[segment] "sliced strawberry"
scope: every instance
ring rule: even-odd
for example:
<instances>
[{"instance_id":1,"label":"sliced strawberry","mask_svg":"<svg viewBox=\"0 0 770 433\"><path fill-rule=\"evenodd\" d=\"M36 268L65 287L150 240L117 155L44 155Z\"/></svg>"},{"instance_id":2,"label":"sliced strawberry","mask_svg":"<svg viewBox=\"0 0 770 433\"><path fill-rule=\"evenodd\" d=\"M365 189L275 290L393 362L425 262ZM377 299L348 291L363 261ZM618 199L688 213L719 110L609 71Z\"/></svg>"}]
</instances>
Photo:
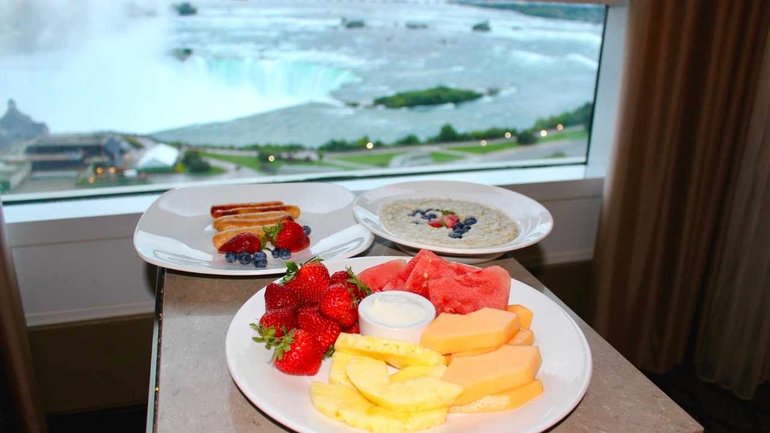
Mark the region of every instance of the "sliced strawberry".
<instances>
[{"instance_id":1,"label":"sliced strawberry","mask_svg":"<svg viewBox=\"0 0 770 433\"><path fill-rule=\"evenodd\" d=\"M299 311L297 320L299 329L303 329L314 334L326 353L332 347L341 331L339 324L323 316L318 308L303 308Z\"/></svg>"},{"instance_id":2,"label":"sliced strawberry","mask_svg":"<svg viewBox=\"0 0 770 433\"><path fill-rule=\"evenodd\" d=\"M281 340L274 353L273 361L277 369L285 373L293 375L313 375L318 372L326 351L311 332L301 329L294 329L288 333Z\"/></svg>"},{"instance_id":3,"label":"sliced strawberry","mask_svg":"<svg viewBox=\"0 0 770 433\"><path fill-rule=\"evenodd\" d=\"M357 304L353 295L344 284L336 284L331 286L324 292L319 306L322 314L328 318L335 321L342 327L347 328L353 325L358 320Z\"/></svg>"},{"instance_id":4,"label":"sliced strawberry","mask_svg":"<svg viewBox=\"0 0 770 433\"><path fill-rule=\"evenodd\" d=\"M459 217L455 213L451 213L444 216L444 225L450 229L454 227L459 221Z\"/></svg>"},{"instance_id":5,"label":"sliced strawberry","mask_svg":"<svg viewBox=\"0 0 770 433\"><path fill-rule=\"evenodd\" d=\"M299 305L299 301L297 292L281 284L275 283L269 283L265 289L265 307L267 311L288 307L295 307Z\"/></svg>"},{"instance_id":6,"label":"sliced strawberry","mask_svg":"<svg viewBox=\"0 0 770 433\"><path fill-rule=\"evenodd\" d=\"M238 253L245 252L252 253L262 250L262 243L259 237L252 233L244 232L246 233L239 233L219 247L218 252L223 253Z\"/></svg>"},{"instance_id":7,"label":"sliced strawberry","mask_svg":"<svg viewBox=\"0 0 770 433\"><path fill-rule=\"evenodd\" d=\"M431 227L438 228L443 226L443 223L441 219L439 218L434 218L436 219L431 219L428 223Z\"/></svg>"},{"instance_id":8,"label":"sliced strawberry","mask_svg":"<svg viewBox=\"0 0 770 433\"><path fill-rule=\"evenodd\" d=\"M299 266L295 263L290 261L286 263L287 269L287 273L282 281L284 285L295 291L299 299L300 305L316 303L320 302L323 292L328 288L330 278L328 270L319 258L314 258Z\"/></svg>"}]
</instances>

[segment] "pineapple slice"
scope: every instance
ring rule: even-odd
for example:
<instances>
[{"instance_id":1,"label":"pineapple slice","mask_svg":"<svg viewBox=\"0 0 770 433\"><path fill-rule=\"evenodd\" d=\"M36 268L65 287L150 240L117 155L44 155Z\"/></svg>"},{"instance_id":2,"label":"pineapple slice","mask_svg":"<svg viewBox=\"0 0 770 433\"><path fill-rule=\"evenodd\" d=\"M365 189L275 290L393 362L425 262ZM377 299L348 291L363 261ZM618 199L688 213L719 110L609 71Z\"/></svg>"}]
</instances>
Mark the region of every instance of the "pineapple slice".
<instances>
[{"instance_id":1,"label":"pineapple slice","mask_svg":"<svg viewBox=\"0 0 770 433\"><path fill-rule=\"evenodd\" d=\"M447 367L444 365L440 365L436 366L410 366L398 371L390 376L390 382L403 382L408 380L427 376L439 378L443 375Z\"/></svg>"},{"instance_id":2,"label":"pineapple slice","mask_svg":"<svg viewBox=\"0 0 770 433\"><path fill-rule=\"evenodd\" d=\"M318 382L313 382L310 388L312 404L319 412L331 418L345 423L353 427L363 429L373 433L407 433L427 429L441 424L446 421L447 412L446 408L423 412L411 413L402 413L391 411L373 404L365 398L354 389L341 385L326 384Z\"/></svg>"},{"instance_id":3,"label":"pineapple slice","mask_svg":"<svg viewBox=\"0 0 770 433\"><path fill-rule=\"evenodd\" d=\"M528 383L497 394L488 395L479 399L466 404L449 407L449 413L477 413L499 411L510 410L519 407L543 393L544 389L542 383L538 380L534 380Z\"/></svg>"},{"instance_id":4,"label":"pineapple slice","mask_svg":"<svg viewBox=\"0 0 770 433\"><path fill-rule=\"evenodd\" d=\"M444 357L439 353L414 343L371 336L362 336L358 334L341 333L337 339L334 346L335 350L355 355L364 356L381 360L397 368L403 368L414 365L433 366L446 364Z\"/></svg>"},{"instance_id":5,"label":"pineapple slice","mask_svg":"<svg viewBox=\"0 0 770 433\"><path fill-rule=\"evenodd\" d=\"M449 407L464 390L461 386L441 380L435 377L426 376L412 379L401 382L391 382L385 361L368 358L354 358L347 364L346 371L349 379L362 395L379 406L395 411L408 412L418 412L427 411Z\"/></svg>"},{"instance_id":6,"label":"pineapple slice","mask_svg":"<svg viewBox=\"0 0 770 433\"><path fill-rule=\"evenodd\" d=\"M343 385L354 388L354 385L349 381L345 369L351 359L358 357L352 354L338 351L335 351L331 359L331 363L329 375L329 383Z\"/></svg>"}]
</instances>

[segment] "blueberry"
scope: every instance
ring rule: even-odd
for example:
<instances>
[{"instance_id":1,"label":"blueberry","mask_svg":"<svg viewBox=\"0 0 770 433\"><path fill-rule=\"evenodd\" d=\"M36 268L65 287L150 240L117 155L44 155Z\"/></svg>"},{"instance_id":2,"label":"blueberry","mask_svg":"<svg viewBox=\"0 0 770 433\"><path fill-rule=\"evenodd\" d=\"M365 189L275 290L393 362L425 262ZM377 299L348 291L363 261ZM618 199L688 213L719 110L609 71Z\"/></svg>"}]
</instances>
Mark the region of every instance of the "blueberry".
<instances>
[{"instance_id":1,"label":"blueberry","mask_svg":"<svg viewBox=\"0 0 770 433\"><path fill-rule=\"evenodd\" d=\"M464 231L466 227L462 222L457 222L453 227L453 231Z\"/></svg>"},{"instance_id":2,"label":"blueberry","mask_svg":"<svg viewBox=\"0 0 770 433\"><path fill-rule=\"evenodd\" d=\"M236 253L232 252L228 252L226 253L225 254L225 261L228 263L233 263L237 260L237 256Z\"/></svg>"},{"instance_id":3,"label":"blueberry","mask_svg":"<svg viewBox=\"0 0 770 433\"><path fill-rule=\"evenodd\" d=\"M449 235L450 238L454 238L458 239L462 238L462 234L457 232L456 232L452 231L454 232L450 232Z\"/></svg>"},{"instance_id":4,"label":"blueberry","mask_svg":"<svg viewBox=\"0 0 770 433\"><path fill-rule=\"evenodd\" d=\"M244 265L249 264L253 261L253 255L247 252L243 252L238 254L238 262Z\"/></svg>"},{"instance_id":5,"label":"blueberry","mask_svg":"<svg viewBox=\"0 0 770 433\"><path fill-rule=\"evenodd\" d=\"M425 216L426 219L433 219L437 218L437 214L432 212L431 213L427 213Z\"/></svg>"},{"instance_id":6,"label":"blueberry","mask_svg":"<svg viewBox=\"0 0 770 433\"><path fill-rule=\"evenodd\" d=\"M310 235L312 230L311 229L309 226L305 225L303 225L303 230L305 234L306 235Z\"/></svg>"},{"instance_id":7,"label":"blueberry","mask_svg":"<svg viewBox=\"0 0 770 433\"><path fill-rule=\"evenodd\" d=\"M260 260L267 260L267 256L265 252L263 251L259 251L255 253L254 254L254 259L255 261Z\"/></svg>"},{"instance_id":8,"label":"blueberry","mask_svg":"<svg viewBox=\"0 0 770 433\"><path fill-rule=\"evenodd\" d=\"M279 257L282 259L287 259L291 258L291 251L287 249L280 249L279 252Z\"/></svg>"},{"instance_id":9,"label":"blueberry","mask_svg":"<svg viewBox=\"0 0 770 433\"><path fill-rule=\"evenodd\" d=\"M279 250L278 248L274 248L271 252L273 258L278 258L279 256Z\"/></svg>"},{"instance_id":10,"label":"blueberry","mask_svg":"<svg viewBox=\"0 0 770 433\"><path fill-rule=\"evenodd\" d=\"M467 225L472 225L477 223L477 219L475 217L471 216L466 218L465 217L464 224Z\"/></svg>"},{"instance_id":11,"label":"blueberry","mask_svg":"<svg viewBox=\"0 0 770 433\"><path fill-rule=\"evenodd\" d=\"M266 268L267 266L267 262L266 258L264 259L255 259L253 263L256 268Z\"/></svg>"}]
</instances>

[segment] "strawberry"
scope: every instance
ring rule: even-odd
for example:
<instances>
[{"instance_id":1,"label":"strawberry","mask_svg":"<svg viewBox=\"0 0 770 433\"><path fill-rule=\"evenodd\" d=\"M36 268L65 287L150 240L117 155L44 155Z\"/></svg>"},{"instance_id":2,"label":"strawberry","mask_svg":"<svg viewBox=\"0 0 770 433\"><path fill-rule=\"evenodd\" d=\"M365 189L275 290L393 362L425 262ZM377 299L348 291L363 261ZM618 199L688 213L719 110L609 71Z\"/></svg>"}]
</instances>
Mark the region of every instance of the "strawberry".
<instances>
[{"instance_id":1,"label":"strawberry","mask_svg":"<svg viewBox=\"0 0 770 433\"><path fill-rule=\"evenodd\" d=\"M360 334L360 329L358 319L351 327L345 328L342 332L348 333L351 334Z\"/></svg>"},{"instance_id":2,"label":"strawberry","mask_svg":"<svg viewBox=\"0 0 770 433\"><path fill-rule=\"evenodd\" d=\"M444 225L449 228L452 229L459 221L459 217L454 213L450 213L444 216Z\"/></svg>"},{"instance_id":3,"label":"strawberry","mask_svg":"<svg viewBox=\"0 0 770 433\"><path fill-rule=\"evenodd\" d=\"M259 237L252 233L245 232L247 233L239 233L219 247L218 252L223 253L238 253L245 252L252 253L262 250L262 243Z\"/></svg>"},{"instance_id":4,"label":"strawberry","mask_svg":"<svg viewBox=\"0 0 770 433\"><path fill-rule=\"evenodd\" d=\"M269 283L265 289L265 307L267 311L288 307L295 307L299 305L299 300L296 292L293 290L281 284L275 283Z\"/></svg>"},{"instance_id":5,"label":"strawberry","mask_svg":"<svg viewBox=\"0 0 770 433\"><path fill-rule=\"evenodd\" d=\"M314 334L319 342L326 352L332 347L341 331L340 326L335 322L323 316L317 307L313 308L307 308L303 307L298 314L298 328L308 331Z\"/></svg>"},{"instance_id":6,"label":"strawberry","mask_svg":"<svg viewBox=\"0 0 770 433\"><path fill-rule=\"evenodd\" d=\"M371 289L362 281L357 277L350 267L347 267L346 270L338 271L331 275L330 280L330 285L339 284L344 284L353 295L356 301L359 302L371 293Z\"/></svg>"},{"instance_id":7,"label":"strawberry","mask_svg":"<svg viewBox=\"0 0 770 433\"><path fill-rule=\"evenodd\" d=\"M260 337L254 337L255 341L267 343L269 349L274 342L273 339L282 337L287 331L297 327L297 315L296 308L291 307L284 308L266 311L260 319L258 325L251 324L251 327L259 332Z\"/></svg>"},{"instance_id":8,"label":"strawberry","mask_svg":"<svg viewBox=\"0 0 770 433\"><path fill-rule=\"evenodd\" d=\"M328 270L319 258L313 258L299 266L295 263L290 261L286 262L287 272L282 280L283 284L296 292L301 305L313 303L319 303L323 292L328 288L330 278Z\"/></svg>"},{"instance_id":9,"label":"strawberry","mask_svg":"<svg viewBox=\"0 0 770 433\"><path fill-rule=\"evenodd\" d=\"M328 318L334 320L343 328L347 328L353 325L358 319L357 304L353 295L344 284L336 284L329 287L323 294L319 307L322 314Z\"/></svg>"},{"instance_id":10,"label":"strawberry","mask_svg":"<svg viewBox=\"0 0 770 433\"><path fill-rule=\"evenodd\" d=\"M277 226L264 229L267 235L275 248L286 249L292 252L298 252L308 247L310 243L310 239L305 232L302 226L293 221L291 218L283 219Z\"/></svg>"},{"instance_id":11,"label":"strawberry","mask_svg":"<svg viewBox=\"0 0 770 433\"><path fill-rule=\"evenodd\" d=\"M277 369L285 373L293 375L313 375L317 373L325 355L325 348L322 347L313 333L302 329L295 329L290 331L284 336L276 347L273 357L273 362Z\"/></svg>"},{"instance_id":12,"label":"strawberry","mask_svg":"<svg viewBox=\"0 0 770 433\"><path fill-rule=\"evenodd\" d=\"M443 223L441 219L437 218L433 219L431 219L428 223L431 227L438 228L443 226Z\"/></svg>"}]
</instances>

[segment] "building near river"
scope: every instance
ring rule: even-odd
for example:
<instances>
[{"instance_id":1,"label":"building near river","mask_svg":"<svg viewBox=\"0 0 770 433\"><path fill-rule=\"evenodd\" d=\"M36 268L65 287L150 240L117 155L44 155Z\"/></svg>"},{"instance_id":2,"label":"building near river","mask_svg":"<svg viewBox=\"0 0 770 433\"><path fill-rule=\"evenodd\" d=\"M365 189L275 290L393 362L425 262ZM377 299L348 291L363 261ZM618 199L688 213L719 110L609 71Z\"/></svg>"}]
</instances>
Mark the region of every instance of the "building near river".
<instances>
[{"instance_id":1,"label":"building near river","mask_svg":"<svg viewBox=\"0 0 770 433\"><path fill-rule=\"evenodd\" d=\"M104 133L92 133L88 134L51 134L40 137L28 146L25 151L25 159L31 162L33 171L79 170L87 167L92 164L120 167L123 163L123 156L130 151L130 146L116 134Z\"/></svg>"}]
</instances>

